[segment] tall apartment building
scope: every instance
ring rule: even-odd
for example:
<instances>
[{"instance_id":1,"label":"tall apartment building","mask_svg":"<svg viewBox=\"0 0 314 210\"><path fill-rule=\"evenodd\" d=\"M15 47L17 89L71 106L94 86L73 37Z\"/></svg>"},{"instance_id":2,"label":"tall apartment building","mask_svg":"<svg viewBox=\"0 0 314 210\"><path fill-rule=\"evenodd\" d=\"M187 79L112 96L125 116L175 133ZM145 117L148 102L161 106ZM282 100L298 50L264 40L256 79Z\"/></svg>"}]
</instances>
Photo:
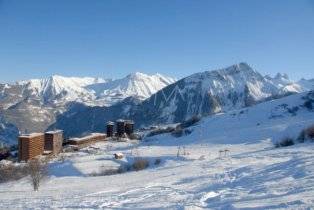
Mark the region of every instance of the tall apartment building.
<instances>
[{"instance_id":1,"label":"tall apartment building","mask_svg":"<svg viewBox=\"0 0 314 210\"><path fill-rule=\"evenodd\" d=\"M58 154L62 151L63 137L63 132L62 130L58 130L56 131L50 131L45 133L45 139L44 150L47 151L51 151L52 154Z\"/></svg>"},{"instance_id":2,"label":"tall apartment building","mask_svg":"<svg viewBox=\"0 0 314 210\"><path fill-rule=\"evenodd\" d=\"M134 130L134 122L132 120L128 120L126 121L125 122L125 130L126 134L130 135L133 134Z\"/></svg>"},{"instance_id":3,"label":"tall apartment building","mask_svg":"<svg viewBox=\"0 0 314 210\"><path fill-rule=\"evenodd\" d=\"M117 129L116 127L117 131L117 135L118 137L122 137L125 133L125 120L120 119L116 121Z\"/></svg>"},{"instance_id":4,"label":"tall apartment building","mask_svg":"<svg viewBox=\"0 0 314 210\"><path fill-rule=\"evenodd\" d=\"M113 137L114 135L114 122L109 121L107 124L107 128L106 130L107 134L107 137Z\"/></svg>"},{"instance_id":5,"label":"tall apartment building","mask_svg":"<svg viewBox=\"0 0 314 210\"><path fill-rule=\"evenodd\" d=\"M18 145L19 149L18 158L19 161L27 161L34 158L35 157L40 155L43 154L44 148L45 139L43 133L32 133L34 134L20 135L18 141Z\"/></svg>"}]
</instances>

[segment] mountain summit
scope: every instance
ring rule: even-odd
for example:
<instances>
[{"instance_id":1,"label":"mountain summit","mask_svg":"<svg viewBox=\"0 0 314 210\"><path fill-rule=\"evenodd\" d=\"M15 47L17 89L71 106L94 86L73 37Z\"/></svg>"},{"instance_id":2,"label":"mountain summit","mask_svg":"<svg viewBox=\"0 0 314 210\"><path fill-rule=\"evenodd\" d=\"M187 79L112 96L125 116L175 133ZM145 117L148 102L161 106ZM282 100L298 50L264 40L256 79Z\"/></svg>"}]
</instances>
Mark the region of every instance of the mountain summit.
<instances>
[{"instance_id":1,"label":"mountain summit","mask_svg":"<svg viewBox=\"0 0 314 210\"><path fill-rule=\"evenodd\" d=\"M174 82L174 79L158 74L152 75L136 72L125 77L125 78L114 80L89 77L67 77L56 75L43 79L34 79L17 82L15 85L4 84L0 84L0 101L3 107L9 108L11 106L26 99L39 101L43 105L63 106L69 102L80 102L92 106L96 105L101 106L109 106L130 96L143 100L147 98L157 91Z\"/></svg>"},{"instance_id":2,"label":"mountain summit","mask_svg":"<svg viewBox=\"0 0 314 210\"><path fill-rule=\"evenodd\" d=\"M83 102L88 101L94 99L93 94L86 90L85 86L93 84L107 81L101 78L83 77L82 78L78 77L67 77L56 75L54 75L45 79L33 79L31 80L18 82L17 84L22 86L22 88L27 90L30 94L30 97L39 99L45 104L49 103L56 104L64 104L70 101L78 101Z\"/></svg>"},{"instance_id":3,"label":"mountain summit","mask_svg":"<svg viewBox=\"0 0 314 210\"><path fill-rule=\"evenodd\" d=\"M104 100L104 104L112 104L125 98L130 97L139 98L137 99L143 100L149 97L161 89L169 85L175 81L175 79L161 75L161 74L148 75L140 72L136 72L128 75L123 78L104 83L100 83L87 86L87 89L94 91L97 97Z\"/></svg>"},{"instance_id":4,"label":"mountain summit","mask_svg":"<svg viewBox=\"0 0 314 210\"><path fill-rule=\"evenodd\" d=\"M145 124L160 123L166 123L179 122L195 115L205 115L228 111L234 109L250 106L263 101L284 96L293 93L301 92L302 88L298 84L288 81L286 77L284 82L279 78L264 77L245 63L239 63L226 68L198 73L182 79L174 83L159 91L143 102L138 111L135 111L135 119Z\"/></svg>"}]
</instances>

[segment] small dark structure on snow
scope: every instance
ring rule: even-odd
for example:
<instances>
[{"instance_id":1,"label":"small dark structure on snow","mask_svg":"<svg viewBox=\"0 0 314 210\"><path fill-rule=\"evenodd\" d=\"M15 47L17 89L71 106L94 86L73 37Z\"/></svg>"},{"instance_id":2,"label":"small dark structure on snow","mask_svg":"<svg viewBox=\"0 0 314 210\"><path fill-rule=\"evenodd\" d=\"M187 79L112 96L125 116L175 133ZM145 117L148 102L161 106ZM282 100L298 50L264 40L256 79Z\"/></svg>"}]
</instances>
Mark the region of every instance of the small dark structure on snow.
<instances>
[{"instance_id":1,"label":"small dark structure on snow","mask_svg":"<svg viewBox=\"0 0 314 210\"><path fill-rule=\"evenodd\" d=\"M125 156L121 153L115 153L114 155L115 159L121 159Z\"/></svg>"},{"instance_id":2,"label":"small dark structure on snow","mask_svg":"<svg viewBox=\"0 0 314 210\"><path fill-rule=\"evenodd\" d=\"M125 131L127 135L129 135L133 134L134 130L134 122L130 120L126 120L128 121L125 121Z\"/></svg>"},{"instance_id":3,"label":"small dark structure on snow","mask_svg":"<svg viewBox=\"0 0 314 210\"><path fill-rule=\"evenodd\" d=\"M44 150L47 151L51 151L51 153L55 155L58 154L62 151L63 137L63 131L61 130L58 130L54 131L50 131L45 133L45 139Z\"/></svg>"},{"instance_id":4,"label":"small dark structure on snow","mask_svg":"<svg viewBox=\"0 0 314 210\"><path fill-rule=\"evenodd\" d=\"M120 119L116 121L117 131L117 136L120 137L124 136L125 132L125 120Z\"/></svg>"},{"instance_id":5,"label":"small dark structure on snow","mask_svg":"<svg viewBox=\"0 0 314 210\"><path fill-rule=\"evenodd\" d=\"M9 148L0 148L0 161L9 157L10 156L10 152Z\"/></svg>"},{"instance_id":6,"label":"small dark structure on snow","mask_svg":"<svg viewBox=\"0 0 314 210\"><path fill-rule=\"evenodd\" d=\"M113 137L114 135L114 122L109 121L107 124L106 130L107 134L107 137Z\"/></svg>"}]
</instances>

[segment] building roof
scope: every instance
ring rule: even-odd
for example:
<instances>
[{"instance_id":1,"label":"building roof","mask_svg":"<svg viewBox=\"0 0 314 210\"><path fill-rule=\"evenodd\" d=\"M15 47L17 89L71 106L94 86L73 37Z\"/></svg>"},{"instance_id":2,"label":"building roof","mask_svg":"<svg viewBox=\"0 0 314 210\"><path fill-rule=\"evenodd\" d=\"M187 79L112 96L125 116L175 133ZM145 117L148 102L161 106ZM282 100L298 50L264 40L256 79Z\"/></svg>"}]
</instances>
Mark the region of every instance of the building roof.
<instances>
[{"instance_id":1,"label":"building roof","mask_svg":"<svg viewBox=\"0 0 314 210\"><path fill-rule=\"evenodd\" d=\"M125 120L125 123L130 124L134 124L134 121L130 120Z\"/></svg>"},{"instance_id":2,"label":"building roof","mask_svg":"<svg viewBox=\"0 0 314 210\"><path fill-rule=\"evenodd\" d=\"M63 130L56 130L52 131L44 132L47 134L52 134L63 133Z\"/></svg>"},{"instance_id":3,"label":"building roof","mask_svg":"<svg viewBox=\"0 0 314 210\"><path fill-rule=\"evenodd\" d=\"M119 119L115 122L122 122L130 124L134 124L134 121L131 120Z\"/></svg>"},{"instance_id":4,"label":"building roof","mask_svg":"<svg viewBox=\"0 0 314 210\"><path fill-rule=\"evenodd\" d=\"M83 141L88 140L92 137L101 136L106 136L106 134L100 133L91 133L90 135L79 138L71 138L70 141Z\"/></svg>"},{"instance_id":5,"label":"building roof","mask_svg":"<svg viewBox=\"0 0 314 210\"><path fill-rule=\"evenodd\" d=\"M25 134L18 136L21 138L34 138L35 137L45 135L42 133L33 133L29 134Z\"/></svg>"}]
</instances>

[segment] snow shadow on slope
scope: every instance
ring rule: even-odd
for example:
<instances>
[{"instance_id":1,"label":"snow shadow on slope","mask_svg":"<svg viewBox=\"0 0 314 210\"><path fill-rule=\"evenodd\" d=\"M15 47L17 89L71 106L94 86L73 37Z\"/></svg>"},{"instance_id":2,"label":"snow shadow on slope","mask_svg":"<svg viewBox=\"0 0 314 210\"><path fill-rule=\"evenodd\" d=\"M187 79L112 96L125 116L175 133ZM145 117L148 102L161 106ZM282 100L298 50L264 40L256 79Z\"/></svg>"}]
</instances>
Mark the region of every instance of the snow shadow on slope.
<instances>
[{"instance_id":1,"label":"snow shadow on slope","mask_svg":"<svg viewBox=\"0 0 314 210\"><path fill-rule=\"evenodd\" d=\"M203 193L210 192L218 192L219 195L205 200L206 206L208 208L213 208L221 205L222 197L230 203L258 203L263 200L265 201L270 200L275 201L272 205L256 208L259 209L263 209L284 208L291 205L299 205L304 204L299 200L291 200L291 195L305 193L301 186L311 187L312 177L308 176L308 171L314 168L310 166L310 162L314 157L306 157L302 158L298 157L294 157L289 160L267 165L261 168L256 166L245 166L231 170L227 170L221 174L215 174L214 178L219 181L209 186L198 190ZM242 194L243 198L238 196ZM306 164L308 168L304 168ZM287 202L291 203L288 205Z\"/></svg>"},{"instance_id":2,"label":"snow shadow on slope","mask_svg":"<svg viewBox=\"0 0 314 210\"><path fill-rule=\"evenodd\" d=\"M52 176L58 177L75 176L84 176L77 168L73 166L73 162L71 161L66 161L62 163L58 162L53 163L49 164L48 171L49 175Z\"/></svg>"}]
</instances>

